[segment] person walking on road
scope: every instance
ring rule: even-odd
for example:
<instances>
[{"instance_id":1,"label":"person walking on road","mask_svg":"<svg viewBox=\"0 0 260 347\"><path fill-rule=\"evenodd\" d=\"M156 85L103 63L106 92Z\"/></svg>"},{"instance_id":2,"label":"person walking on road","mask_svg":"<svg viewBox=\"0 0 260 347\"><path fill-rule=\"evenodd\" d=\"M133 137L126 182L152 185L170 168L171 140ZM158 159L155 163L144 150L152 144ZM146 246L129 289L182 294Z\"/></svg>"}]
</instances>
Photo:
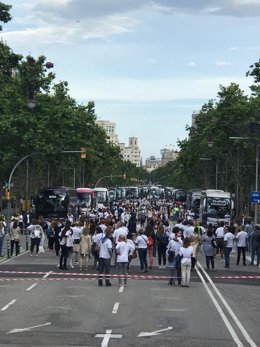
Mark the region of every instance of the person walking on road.
<instances>
[{"instance_id":1,"label":"person walking on road","mask_svg":"<svg viewBox=\"0 0 260 347\"><path fill-rule=\"evenodd\" d=\"M3 256L2 250L4 241L5 233L5 228L4 221L1 220L0 223L0 257L4 257Z\"/></svg>"},{"instance_id":2,"label":"person walking on road","mask_svg":"<svg viewBox=\"0 0 260 347\"><path fill-rule=\"evenodd\" d=\"M142 229L139 230L139 234L137 237L135 241L136 247L137 245L138 254L140 262L141 272L148 272L147 255L148 243L148 239L146 235L144 235L144 230Z\"/></svg>"},{"instance_id":3,"label":"person walking on road","mask_svg":"<svg viewBox=\"0 0 260 347\"><path fill-rule=\"evenodd\" d=\"M156 236L157 243L158 259L159 268L161 269L161 268L165 269L166 267L166 252L168 244L168 238L166 233L165 232L164 227L161 223L158 228L158 230Z\"/></svg>"},{"instance_id":4,"label":"person walking on road","mask_svg":"<svg viewBox=\"0 0 260 347\"><path fill-rule=\"evenodd\" d=\"M121 287L123 278L124 280L124 284L126 287L127 283L127 269L129 253L130 254L134 253L135 247L130 241L129 243L125 235L121 235L116 246L117 259L117 263L119 278L119 284Z\"/></svg>"},{"instance_id":5,"label":"person walking on road","mask_svg":"<svg viewBox=\"0 0 260 347\"><path fill-rule=\"evenodd\" d=\"M225 268L229 268L230 264L230 254L232 250L233 246L233 241L235 237L231 232L228 226L225 226L224 229L225 233L224 238L224 254L225 264Z\"/></svg>"},{"instance_id":6,"label":"person walking on road","mask_svg":"<svg viewBox=\"0 0 260 347\"><path fill-rule=\"evenodd\" d=\"M246 248L247 244L248 234L245 230L241 230L241 231L237 233L236 237L237 243L237 265L239 265L241 253L242 251L243 260L243 264L245 267L246 263Z\"/></svg>"},{"instance_id":7,"label":"person walking on road","mask_svg":"<svg viewBox=\"0 0 260 347\"><path fill-rule=\"evenodd\" d=\"M105 230L105 235L101 240L100 244L99 257L99 274L98 285L101 286L103 285L103 276L100 276L104 274L105 274L105 278L106 284L104 284L108 287L111 286L111 281L110 283L109 277L112 254L113 249L113 245L111 240L112 236L112 227L107 227Z\"/></svg>"},{"instance_id":8,"label":"person walking on road","mask_svg":"<svg viewBox=\"0 0 260 347\"><path fill-rule=\"evenodd\" d=\"M179 252L180 256L182 256L181 262L182 278L181 286L184 287L189 287L190 280L191 264L191 258L193 254L193 249L191 245L190 247L190 242L188 237L186 237L183 241L183 246L181 247Z\"/></svg>"},{"instance_id":9,"label":"person walking on road","mask_svg":"<svg viewBox=\"0 0 260 347\"><path fill-rule=\"evenodd\" d=\"M34 246L36 249L36 256L38 256L39 248L41 240L43 236L43 230L42 226L37 222L39 221L34 221L33 223L33 227L28 227L30 231L30 240L31 238L30 252L32 257L34 250Z\"/></svg>"},{"instance_id":10,"label":"person walking on road","mask_svg":"<svg viewBox=\"0 0 260 347\"><path fill-rule=\"evenodd\" d=\"M217 255L220 251L221 258L223 258L224 248L224 238L225 234L224 225L224 221L222 221L221 220L220 225L216 230L215 232L217 248L216 246L216 253Z\"/></svg>"},{"instance_id":11,"label":"person walking on road","mask_svg":"<svg viewBox=\"0 0 260 347\"><path fill-rule=\"evenodd\" d=\"M90 226L91 225L87 224L83 227L80 237L79 251L80 253L80 270L84 268L82 267L85 267L85 271L86 269L87 271L89 262L91 250L91 241L90 230Z\"/></svg>"},{"instance_id":12,"label":"person walking on road","mask_svg":"<svg viewBox=\"0 0 260 347\"><path fill-rule=\"evenodd\" d=\"M13 256L14 246L15 248L15 255L17 258L18 254L19 256L20 250L21 230L20 229L18 220L15 220L11 228L10 232L11 250L11 256Z\"/></svg>"},{"instance_id":13,"label":"person walking on road","mask_svg":"<svg viewBox=\"0 0 260 347\"><path fill-rule=\"evenodd\" d=\"M212 229L209 228L207 231L206 235L203 235L202 238L202 245L203 252L206 258L206 264L207 270L209 270L211 264L211 268L214 269L214 258L216 246L215 245L215 238L213 235Z\"/></svg>"},{"instance_id":14,"label":"person walking on road","mask_svg":"<svg viewBox=\"0 0 260 347\"><path fill-rule=\"evenodd\" d=\"M254 230L251 236L251 261L250 265L254 265L254 264L255 254L257 259L257 264L255 265L259 266L260 260L260 226L258 225L256 225Z\"/></svg>"},{"instance_id":15,"label":"person walking on road","mask_svg":"<svg viewBox=\"0 0 260 347\"><path fill-rule=\"evenodd\" d=\"M70 249L72 248L73 243L72 234L73 236L73 231L71 228L71 222L67 220L64 227L59 234L61 251L60 258L59 268L62 269L67 269L67 261L69 254Z\"/></svg>"}]
</instances>

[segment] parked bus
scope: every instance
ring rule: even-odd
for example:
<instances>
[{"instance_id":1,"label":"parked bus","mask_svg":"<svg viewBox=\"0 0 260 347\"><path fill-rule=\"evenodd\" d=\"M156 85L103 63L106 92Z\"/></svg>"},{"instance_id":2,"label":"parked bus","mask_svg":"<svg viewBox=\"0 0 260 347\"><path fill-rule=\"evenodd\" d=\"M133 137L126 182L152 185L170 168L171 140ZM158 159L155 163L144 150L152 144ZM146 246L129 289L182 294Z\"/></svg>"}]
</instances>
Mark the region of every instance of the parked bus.
<instances>
[{"instance_id":1,"label":"parked bus","mask_svg":"<svg viewBox=\"0 0 260 347\"><path fill-rule=\"evenodd\" d=\"M93 190L90 188L78 188L76 189L77 197L77 211L78 215L83 214L87 214L87 212L93 208L95 208L95 199Z\"/></svg>"},{"instance_id":2,"label":"parked bus","mask_svg":"<svg viewBox=\"0 0 260 347\"><path fill-rule=\"evenodd\" d=\"M229 223L232 216L233 208L233 203L230 192L225 192L222 190L214 190L208 189L210 190L205 190L201 192L200 208L199 215L200 219L206 224L210 223L213 225L217 225L220 221L224 221L225 223Z\"/></svg>"},{"instance_id":3,"label":"parked bus","mask_svg":"<svg viewBox=\"0 0 260 347\"><path fill-rule=\"evenodd\" d=\"M195 214L195 218L199 217L199 213L201 196L201 189L193 189L187 192L186 207L189 210L193 210L193 211Z\"/></svg>"},{"instance_id":4,"label":"parked bus","mask_svg":"<svg viewBox=\"0 0 260 347\"><path fill-rule=\"evenodd\" d=\"M125 198L128 199L138 199L139 197L139 188L134 186L129 186L124 188L126 188L126 194Z\"/></svg>"},{"instance_id":5,"label":"parked bus","mask_svg":"<svg viewBox=\"0 0 260 347\"><path fill-rule=\"evenodd\" d=\"M98 208L102 208L109 205L109 195L108 190L109 189L100 187L96 187L93 189L97 203Z\"/></svg>"},{"instance_id":6,"label":"parked bus","mask_svg":"<svg viewBox=\"0 0 260 347\"><path fill-rule=\"evenodd\" d=\"M35 210L35 218L42 216L45 218L67 218L68 212L74 213L75 205L76 194L76 190L74 189L63 186L54 186L52 187L44 187L40 189L36 196L34 200Z\"/></svg>"},{"instance_id":7,"label":"parked bus","mask_svg":"<svg viewBox=\"0 0 260 347\"><path fill-rule=\"evenodd\" d=\"M179 206L184 205L182 204L186 203L187 195L186 191L182 189L175 189L172 191L173 195L173 200L176 205Z\"/></svg>"}]
</instances>

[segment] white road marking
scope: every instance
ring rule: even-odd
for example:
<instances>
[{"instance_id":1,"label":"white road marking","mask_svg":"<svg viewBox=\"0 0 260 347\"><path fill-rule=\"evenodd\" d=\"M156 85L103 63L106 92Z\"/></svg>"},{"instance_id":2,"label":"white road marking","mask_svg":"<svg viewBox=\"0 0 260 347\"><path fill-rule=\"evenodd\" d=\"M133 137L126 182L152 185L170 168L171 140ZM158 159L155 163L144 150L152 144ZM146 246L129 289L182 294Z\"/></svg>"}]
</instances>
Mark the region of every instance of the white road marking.
<instances>
[{"instance_id":1,"label":"white road marking","mask_svg":"<svg viewBox=\"0 0 260 347\"><path fill-rule=\"evenodd\" d=\"M1 311L5 311L6 310L18 300L15 299L10 302L5 306L1 309Z\"/></svg>"},{"instance_id":2,"label":"white road marking","mask_svg":"<svg viewBox=\"0 0 260 347\"><path fill-rule=\"evenodd\" d=\"M112 330L106 330L106 333L104 334L96 334L95 337L99 338L103 338L101 345L101 347L107 347L110 339L112 338L119 339L123 337L123 335L119 334L112 334Z\"/></svg>"},{"instance_id":3,"label":"white road marking","mask_svg":"<svg viewBox=\"0 0 260 347\"><path fill-rule=\"evenodd\" d=\"M257 347L257 346L251 338L237 317L228 304L207 273L203 268L199 262L197 262L197 264L200 268L211 285L213 289L218 296L225 307L243 335L251 347ZM219 306L220 310L219 312L225 323L224 316L227 321L228 323L227 327L230 332L231 333L231 330L234 331L231 325L224 314L222 310L218 304L215 298L209 289L198 269L196 270L210 296L216 307L217 307L216 304ZM234 332L234 338L232 334L231 334L237 344L239 345L237 346L243 346L243 345ZM240 344L237 343L239 342Z\"/></svg>"},{"instance_id":4,"label":"white road marking","mask_svg":"<svg viewBox=\"0 0 260 347\"><path fill-rule=\"evenodd\" d=\"M49 272L43 276L44 280L46 278L54 272L52 271Z\"/></svg>"},{"instance_id":5,"label":"white road marking","mask_svg":"<svg viewBox=\"0 0 260 347\"><path fill-rule=\"evenodd\" d=\"M124 290L124 286L120 286L119 291L119 293L122 293Z\"/></svg>"},{"instance_id":6,"label":"white road marking","mask_svg":"<svg viewBox=\"0 0 260 347\"><path fill-rule=\"evenodd\" d=\"M29 287L25 290L27 291L30 291L31 290L36 286L37 286L38 283L35 283L33 284Z\"/></svg>"},{"instance_id":7,"label":"white road marking","mask_svg":"<svg viewBox=\"0 0 260 347\"><path fill-rule=\"evenodd\" d=\"M37 328L51 325L51 323L49 322L46 323L41 325L38 325L30 327L20 329L16 328L18 329L13 329L6 333L7 334L17 333L27 331L31 331L33 329Z\"/></svg>"},{"instance_id":8,"label":"white road marking","mask_svg":"<svg viewBox=\"0 0 260 347\"><path fill-rule=\"evenodd\" d=\"M114 305L112 312L113 314L117 314L119 307L119 302L116 302Z\"/></svg>"},{"instance_id":9,"label":"white road marking","mask_svg":"<svg viewBox=\"0 0 260 347\"><path fill-rule=\"evenodd\" d=\"M163 329L152 332L140 332L138 336L136 337L149 337L158 335L162 332L170 330L174 329L172 328L174 327L169 327L164 329Z\"/></svg>"}]
</instances>

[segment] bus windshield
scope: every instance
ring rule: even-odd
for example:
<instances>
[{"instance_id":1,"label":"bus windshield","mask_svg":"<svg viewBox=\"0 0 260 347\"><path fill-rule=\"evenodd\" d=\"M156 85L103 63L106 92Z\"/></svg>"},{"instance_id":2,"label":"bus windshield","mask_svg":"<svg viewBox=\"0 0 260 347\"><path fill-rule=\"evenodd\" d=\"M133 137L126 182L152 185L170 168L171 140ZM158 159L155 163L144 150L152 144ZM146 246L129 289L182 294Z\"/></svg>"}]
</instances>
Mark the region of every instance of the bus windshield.
<instances>
[{"instance_id":1,"label":"bus windshield","mask_svg":"<svg viewBox=\"0 0 260 347\"><path fill-rule=\"evenodd\" d=\"M87 208L91 208L92 198L92 193L90 192L78 192L77 194L78 206L80 207Z\"/></svg>"},{"instance_id":2,"label":"bus windshield","mask_svg":"<svg viewBox=\"0 0 260 347\"><path fill-rule=\"evenodd\" d=\"M226 215L230 215L231 203L231 202L230 198L207 197L207 210L206 208L207 215L208 217L217 218L225 218Z\"/></svg>"},{"instance_id":3,"label":"bus windshield","mask_svg":"<svg viewBox=\"0 0 260 347\"><path fill-rule=\"evenodd\" d=\"M95 191L95 193L98 203L106 203L107 201L107 192L105 191Z\"/></svg>"}]
</instances>

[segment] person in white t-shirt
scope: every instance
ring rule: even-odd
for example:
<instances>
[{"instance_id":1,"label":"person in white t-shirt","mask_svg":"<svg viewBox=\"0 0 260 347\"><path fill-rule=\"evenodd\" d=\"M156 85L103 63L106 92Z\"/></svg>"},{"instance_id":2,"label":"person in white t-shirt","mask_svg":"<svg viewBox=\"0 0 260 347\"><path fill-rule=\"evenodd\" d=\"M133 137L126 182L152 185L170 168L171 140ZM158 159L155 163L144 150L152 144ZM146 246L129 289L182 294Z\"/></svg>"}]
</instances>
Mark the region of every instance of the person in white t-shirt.
<instances>
[{"instance_id":1,"label":"person in white t-shirt","mask_svg":"<svg viewBox=\"0 0 260 347\"><path fill-rule=\"evenodd\" d=\"M181 286L184 287L189 287L190 278L191 266L191 258L193 254L193 248L194 247L190 246L190 241L188 237L186 237L183 241L183 246L181 247L179 253L181 257L182 255L181 264L182 277Z\"/></svg>"},{"instance_id":2,"label":"person in white t-shirt","mask_svg":"<svg viewBox=\"0 0 260 347\"><path fill-rule=\"evenodd\" d=\"M224 233L225 231L224 240L224 246L225 244L224 250L225 268L229 268L230 264L230 254L232 250L233 246L233 241L235 237L230 231L230 227L226 226L224 226Z\"/></svg>"},{"instance_id":3,"label":"person in white t-shirt","mask_svg":"<svg viewBox=\"0 0 260 347\"><path fill-rule=\"evenodd\" d=\"M239 265L241 253L242 251L243 259L243 264L245 267L246 263L246 248L248 236L248 234L245 230L241 230L241 231L237 233L236 237L237 243L237 265Z\"/></svg>"},{"instance_id":4,"label":"person in white t-shirt","mask_svg":"<svg viewBox=\"0 0 260 347\"><path fill-rule=\"evenodd\" d=\"M135 249L135 247L132 242L128 242L128 241L125 235L120 235L119 238L118 242L116 246L117 260L119 279L119 283L120 287L122 284L122 280L124 277L124 284L126 287L127 283L127 273L128 257Z\"/></svg>"},{"instance_id":5,"label":"person in white t-shirt","mask_svg":"<svg viewBox=\"0 0 260 347\"><path fill-rule=\"evenodd\" d=\"M105 231L105 235L101 240L100 244L99 257L99 274L105 274L106 276L106 287L111 286L111 282L109 280L110 266L112 254L112 240L111 242L112 234L112 227L107 227ZM98 283L99 287L103 285L103 279L102 281L103 276L99 276Z\"/></svg>"}]
</instances>

